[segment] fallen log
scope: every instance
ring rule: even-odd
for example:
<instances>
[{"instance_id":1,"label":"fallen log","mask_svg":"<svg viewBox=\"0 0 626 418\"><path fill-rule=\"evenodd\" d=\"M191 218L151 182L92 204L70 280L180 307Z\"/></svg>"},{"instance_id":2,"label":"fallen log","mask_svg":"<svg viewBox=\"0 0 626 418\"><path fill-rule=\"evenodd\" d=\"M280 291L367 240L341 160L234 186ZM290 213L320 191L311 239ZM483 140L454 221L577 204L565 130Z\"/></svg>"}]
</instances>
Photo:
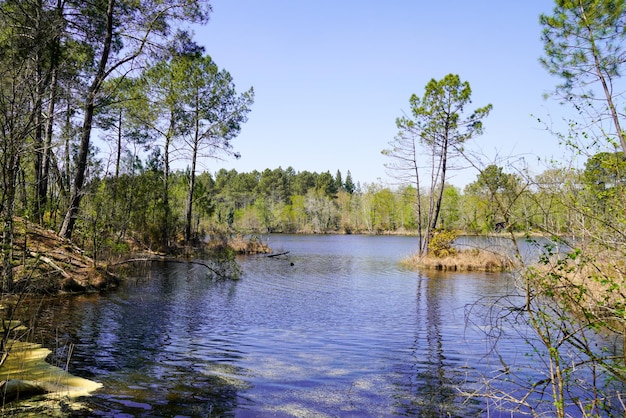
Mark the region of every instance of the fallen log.
<instances>
[{"instance_id":1,"label":"fallen log","mask_svg":"<svg viewBox=\"0 0 626 418\"><path fill-rule=\"evenodd\" d=\"M67 272L57 265L54 261L47 257L38 253L32 252L31 250L30 255L33 257L42 261L53 268L55 270L59 272L64 278L68 279L71 277L70 276Z\"/></svg>"},{"instance_id":2,"label":"fallen log","mask_svg":"<svg viewBox=\"0 0 626 418\"><path fill-rule=\"evenodd\" d=\"M286 251L284 252L272 254L267 255L267 257L276 257L281 255L285 255L289 253L289 251Z\"/></svg>"}]
</instances>

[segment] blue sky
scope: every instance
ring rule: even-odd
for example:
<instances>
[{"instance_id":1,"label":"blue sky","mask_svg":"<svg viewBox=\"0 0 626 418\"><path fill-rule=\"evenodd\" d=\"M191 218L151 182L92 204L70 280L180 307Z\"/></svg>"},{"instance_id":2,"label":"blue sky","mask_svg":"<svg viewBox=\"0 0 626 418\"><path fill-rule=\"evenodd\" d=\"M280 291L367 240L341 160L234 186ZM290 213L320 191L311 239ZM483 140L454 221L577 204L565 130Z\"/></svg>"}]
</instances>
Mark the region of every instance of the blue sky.
<instances>
[{"instance_id":1,"label":"blue sky","mask_svg":"<svg viewBox=\"0 0 626 418\"><path fill-rule=\"evenodd\" d=\"M421 96L430 78L440 79L449 73L456 73L473 88L471 109L491 103L494 109L485 122L485 134L472 140L472 147L482 153L488 161L507 156L523 157L538 173L544 169L536 159L562 158L566 152L537 121L537 117L557 119L561 109L555 100L545 100L542 95L554 88L558 80L547 73L538 62L542 50L539 14L552 11L553 2L546 0L507 1L486 0L466 1L393 0L388 2L361 0L280 1L276 0L212 0L213 14L208 25L196 30L196 39L219 66L231 72L239 92L255 87L255 102L240 135L233 142L234 149L243 155L240 160L206 161L203 168L214 173L221 168L235 169L239 172L291 166L297 171L341 171L344 177L349 169L354 180L362 183L391 182L383 165L389 160L380 153L396 135L395 118L410 111L408 100L413 92ZM464 170L455 173L451 183L462 187L476 178L476 171Z\"/></svg>"}]
</instances>

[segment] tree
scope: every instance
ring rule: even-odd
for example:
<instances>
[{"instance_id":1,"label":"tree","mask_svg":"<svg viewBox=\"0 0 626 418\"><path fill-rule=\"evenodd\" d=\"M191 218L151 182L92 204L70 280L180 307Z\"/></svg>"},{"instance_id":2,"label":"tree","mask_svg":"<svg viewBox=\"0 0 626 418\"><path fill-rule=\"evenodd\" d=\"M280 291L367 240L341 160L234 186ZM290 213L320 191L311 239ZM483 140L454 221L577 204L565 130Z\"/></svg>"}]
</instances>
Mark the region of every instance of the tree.
<instances>
[{"instance_id":1,"label":"tree","mask_svg":"<svg viewBox=\"0 0 626 418\"><path fill-rule=\"evenodd\" d=\"M188 36L183 33L178 33L176 38L169 44L169 55L145 69L142 74L147 97L147 112L143 114L142 123L149 136L160 142L163 150L162 161L162 182L160 206L160 215L161 245L165 247L170 245L173 221L172 210L170 203L170 177L171 155L174 144L183 134L188 132L190 128L186 107L189 101L184 95L189 94L188 88L187 72L190 68L188 61L192 58L201 56L203 49L189 40Z\"/></svg>"},{"instance_id":2,"label":"tree","mask_svg":"<svg viewBox=\"0 0 626 418\"><path fill-rule=\"evenodd\" d=\"M105 188L110 188L110 210L105 221L117 233L119 238L123 237L131 219L130 214L133 210L136 203L133 185L137 183L137 172L141 167L140 154L142 150L147 148L151 141L142 122L148 118L149 107L147 102L145 80L140 78L126 77L108 79L104 84L102 92L101 106L94 113L94 122L103 133L102 137L110 146L111 152L105 166L105 175L110 178L103 183Z\"/></svg>"},{"instance_id":3,"label":"tree","mask_svg":"<svg viewBox=\"0 0 626 418\"><path fill-rule=\"evenodd\" d=\"M318 233L322 233L338 229L339 217L336 205L333 201L331 196L322 188L310 189L305 198L305 208L306 214L313 232ZM331 183L332 183L332 176L328 171L327 173ZM324 180L328 177L323 176Z\"/></svg>"},{"instance_id":4,"label":"tree","mask_svg":"<svg viewBox=\"0 0 626 418\"><path fill-rule=\"evenodd\" d=\"M625 5L623 1L601 0L557 0L553 15L541 15L545 53L542 62L549 72L560 77L563 82L555 89L555 95L573 105L578 115L570 125L568 134L583 139L582 144L566 143L577 152L609 145L610 152L621 148L620 152L598 153L588 160L584 174L572 169L554 169L537 178L535 202L542 219L540 224L545 240L536 240L538 261L521 267L521 300L511 300L494 320L499 330L521 328L530 349L545 366L538 379L529 381L526 374L517 380L525 391L508 399L525 406L532 397L551 399L554 417L565 417L575 413L586 416L621 416L625 412L620 390L626 381L626 324L626 283L624 279L624 250L626 242L622 174L626 143L621 121L623 87L618 86L624 67ZM565 229L552 220L554 210L565 214ZM622 341L621 349L607 349L606 341ZM516 378L505 363L507 382ZM512 309L518 309L523 315L510 316ZM518 260L525 262L517 248Z\"/></svg>"},{"instance_id":5,"label":"tree","mask_svg":"<svg viewBox=\"0 0 626 418\"><path fill-rule=\"evenodd\" d=\"M620 153L615 153L601 152L588 159L583 176L585 183L594 190L594 198L604 198L607 191L618 189L626 185L626 156Z\"/></svg>"},{"instance_id":6,"label":"tree","mask_svg":"<svg viewBox=\"0 0 626 418\"><path fill-rule=\"evenodd\" d=\"M623 230L626 220L623 215L626 210L624 203L624 194L626 190L626 156L620 152L601 152L589 158L586 164L582 179L585 185L585 204L593 213L596 220L619 230ZM614 235L611 231L604 231L605 240Z\"/></svg>"},{"instance_id":7,"label":"tree","mask_svg":"<svg viewBox=\"0 0 626 418\"><path fill-rule=\"evenodd\" d=\"M555 94L575 107L583 117L588 117L590 124L600 129L602 138L622 147L622 151L626 156L626 133L622 130L620 109L624 108L623 91L617 84L626 66L624 42L626 38L626 4L620 0L557 0L552 15L543 14L539 19L544 28L542 38L544 44L545 56L541 61L549 72L561 78L564 82L556 87ZM605 126L607 118L613 129Z\"/></svg>"},{"instance_id":8,"label":"tree","mask_svg":"<svg viewBox=\"0 0 626 418\"><path fill-rule=\"evenodd\" d=\"M347 171L345 182L344 185L345 190L350 194L353 194L356 188L355 184L353 182L352 176L350 170Z\"/></svg>"},{"instance_id":9,"label":"tree","mask_svg":"<svg viewBox=\"0 0 626 418\"><path fill-rule=\"evenodd\" d=\"M330 198L335 198L337 194L338 190L337 191L336 183L329 171L327 171L320 174L319 175L316 180L315 185L316 190L322 194Z\"/></svg>"},{"instance_id":10,"label":"tree","mask_svg":"<svg viewBox=\"0 0 626 418\"><path fill-rule=\"evenodd\" d=\"M497 223L503 222L505 227L509 229L513 228L513 223L511 219L511 214L515 203L521 192L520 181L515 175L504 172L503 168L492 163L479 173L476 181L465 187L466 194L480 196L479 202L483 205L484 226L483 230L486 232L502 228L495 228Z\"/></svg>"},{"instance_id":11,"label":"tree","mask_svg":"<svg viewBox=\"0 0 626 418\"><path fill-rule=\"evenodd\" d=\"M50 5L39 0L27 0L19 2L3 2L1 14L7 19L3 21L7 43L13 43L14 47L24 52L20 58L26 60L21 68L26 69L30 72L29 87L25 88L30 96L33 118L33 131L29 137L31 144L28 158L33 164L33 198L29 203L33 218L41 223L46 202L48 174L50 163L52 128L59 65L63 58L60 40L65 26L62 17L63 3L59 1ZM16 64L10 58L9 64Z\"/></svg>"},{"instance_id":12,"label":"tree","mask_svg":"<svg viewBox=\"0 0 626 418\"><path fill-rule=\"evenodd\" d=\"M462 153L464 143L483 132L482 120L491 112L491 105L478 108L466 116L465 107L471 103L471 89L468 82L461 82L459 75L449 74L440 80L431 79L425 88L425 93L421 98L413 94L410 99L412 118L404 116L395 120L399 131L394 141L390 142L391 148L382 152L394 160L387 167L399 180L405 183L410 181L416 189L417 214L420 242L419 251L422 255L427 251L430 232L437 228L448 170L453 167L451 162ZM422 223L421 185L420 171L425 171L426 178L430 178L426 216L426 222ZM429 159L429 166L420 160L419 147L424 149Z\"/></svg>"},{"instance_id":13,"label":"tree","mask_svg":"<svg viewBox=\"0 0 626 418\"><path fill-rule=\"evenodd\" d=\"M306 195L309 189L315 187L318 175L317 173L312 173L307 170L300 172L294 177L292 186L292 190L293 194L302 196Z\"/></svg>"},{"instance_id":14,"label":"tree","mask_svg":"<svg viewBox=\"0 0 626 418\"><path fill-rule=\"evenodd\" d=\"M234 84L231 76L227 71L219 69L209 56L189 55L181 57L186 82L182 96L185 106L183 119L188 127L182 126L183 137L189 149L191 160L191 165L186 210L185 240L188 244L191 239L191 225L196 167L198 158L209 156L214 157L220 152L239 157L237 153L232 152L231 140L237 136L241 129L241 125L246 122L248 113L254 97L254 93L252 88L240 95L236 93Z\"/></svg>"},{"instance_id":15,"label":"tree","mask_svg":"<svg viewBox=\"0 0 626 418\"><path fill-rule=\"evenodd\" d=\"M261 173L256 189L258 194L268 199L269 203L272 205L279 203L285 203L289 202L290 192L290 188L289 179L283 169L279 167L280 168L274 170L266 169Z\"/></svg>"},{"instance_id":16,"label":"tree","mask_svg":"<svg viewBox=\"0 0 626 418\"><path fill-rule=\"evenodd\" d=\"M83 25L75 25L83 30L82 35L91 46L94 55L93 72L84 75L91 80L83 102L83 119L80 144L74 178L72 186L69 205L59 234L66 238L71 238L82 197L82 189L85 181L91 137L93 117L104 81L116 72L130 71L137 60L145 56L147 49L165 45L165 41L171 32L171 26L177 22L203 23L207 20L210 7L205 2L189 0L181 2L173 1L151 0L143 2L125 2L112 0L104 2L87 2L79 5L77 16L84 20Z\"/></svg>"},{"instance_id":17,"label":"tree","mask_svg":"<svg viewBox=\"0 0 626 418\"><path fill-rule=\"evenodd\" d=\"M112 143L113 155L113 178L118 179L122 173L122 158L128 145L134 145L132 152L136 157L138 153L137 147L145 146L150 142L142 123L147 117L145 113L149 111L146 95L143 93L146 89L145 80L128 77L122 77L109 80L103 85L103 95L107 98L102 100L104 104L94 115L97 126L107 134L103 139ZM111 174L109 169L106 174ZM108 162L107 167L112 163Z\"/></svg>"},{"instance_id":18,"label":"tree","mask_svg":"<svg viewBox=\"0 0 626 418\"><path fill-rule=\"evenodd\" d=\"M461 226L459 224L460 216L460 210L462 203L462 196L459 189L457 187L450 185L446 185L443 195L441 213L441 224L443 229L457 229Z\"/></svg>"},{"instance_id":19,"label":"tree","mask_svg":"<svg viewBox=\"0 0 626 418\"><path fill-rule=\"evenodd\" d=\"M551 168L536 176L535 177L533 183L536 190L532 195L534 210L534 216L528 221L533 225L538 227L544 231L553 231L558 234L567 233L573 222L575 216L575 212L572 208L566 197L570 194L575 195L580 188L575 186L578 184L579 172L573 169ZM576 200L575 196L572 200Z\"/></svg>"},{"instance_id":20,"label":"tree","mask_svg":"<svg viewBox=\"0 0 626 418\"><path fill-rule=\"evenodd\" d=\"M335 176L335 188L337 191L341 191L344 190L344 183L343 183L341 171L338 169Z\"/></svg>"},{"instance_id":21,"label":"tree","mask_svg":"<svg viewBox=\"0 0 626 418\"><path fill-rule=\"evenodd\" d=\"M390 175L395 178L403 184L413 186L409 189L415 192L414 200L417 223L418 242L419 242L418 250L420 254L426 253L427 245L427 240L424 233L425 229L422 220L422 211L423 209L421 199L422 192L421 185L419 155L419 147L421 146L420 133L415 121L411 120L406 117L396 119L396 125L399 131L393 141L388 144L392 147L382 151L383 154L392 158L392 162L385 165Z\"/></svg>"},{"instance_id":22,"label":"tree","mask_svg":"<svg viewBox=\"0 0 626 418\"><path fill-rule=\"evenodd\" d=\"M41 5L34 2L2 2L0 6L0 196L0 215L2 219L2 279L1 290L11 291L13 287L13 242L14 234L13 219L16 213L16 200L19 175L24 176L24 160L35 154L35 169L39 174L42 163L40 152L42 139L42 108L45 89L44 68L50 42L45 33L52 28L44 15Z\"/></svg>"}]
</instances>

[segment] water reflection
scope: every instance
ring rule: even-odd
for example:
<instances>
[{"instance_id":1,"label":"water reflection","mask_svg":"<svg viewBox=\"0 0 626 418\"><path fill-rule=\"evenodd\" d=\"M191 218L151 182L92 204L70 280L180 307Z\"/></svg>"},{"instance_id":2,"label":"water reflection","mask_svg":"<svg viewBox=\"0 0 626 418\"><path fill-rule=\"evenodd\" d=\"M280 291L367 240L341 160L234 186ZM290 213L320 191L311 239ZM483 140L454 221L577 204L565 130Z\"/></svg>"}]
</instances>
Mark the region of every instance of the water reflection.
<instances>
[{"instance_id":1,"label":"water reflection","mask_svg":"<svg viewBox=\"0 0 626 418\"><path fill-rule=\"evenodd\" d=\"M459 307L455 305L455 288L449 284L453 279L449 273L441 272L427 272L424 274L420 273L417 282L415 312L416 323L413 344L411 348L412 366L409 370L403 363L398 365L399 376L395 407L400 415L431 417L450 416L477 416L481 412L480 405L464 404L465 399L461 397L459 391L466 383L466 373L472 358L464 356L461 347L467 344L463 337L462 326L458 323L450 329L451 319Z\"/></svg>"},{"instance_id":2,"label":"water reflection","mask_svg":"<svg viewBox=\"0 0 626 418\"><path fill-rule=\"evenodd\" d=\"M285 258L247 257L240 260L245 274L239 282L214 282L208 279L202 267L179 264L154 264L135 279L110 295L67 298L45 307L41 328L47 330L46 345L63 347L70 343L77 345L69 362L71 372L103 383L103 387L91 401L95 415L108 416L277 416L465 416L480 415L480 405L465 405L457 390L464 385L467 370L478 366L477 359L485 345L464 339L464 307L487 292L498 292L505 282L485 276L430 274L421 276L401 268L397 262L415 249L415 240L407 237L305 236L280 236L272 239L282 240L276 248L291 251ZM59 349L53 362L66 363L66 351Z\"/></svg>"},{"instance_id":3,"label":"water reflection","mask_svg":"<svg viewBox=\"0 0 626 418\"><path fill-rule=\"evenodd\" d=\"M429 400L424 407L414 411L432 416L443 415L449 409L454 397L449 381L446 377L444 359L443 338L441 332L441 286L432 279L421 278L418 282L417 295L417 317L422 333L416 336L416 345L425 344L426 356L422 370L417 375L422 384L417 385L420 398Z\"/></svg>"},{"instance_id":4,"label":"water reflection","mask_svg":"<svg viewBox=\"0 0 626 418\"><path fill-rule=\"evenodd\" d=\"M226 413L237 406L237 393L247 385L234 376L245 374L234 364L243 356L236 331L212 330L203 305L211 285L195 268L182 269L178 266L161 265L152 267L143 278L132 282L122 291L105 298L82 297L66 299L46 309L53 310L58 332L56 346L75 345L74 355L69 361L71 372L103 381L106 389L92 399L93 407L101 414L107 416L122 414L126 411L133 411L133 416L173 416L178 414L200 416ZM64 363L65 350L58 350L55 362ZM227 287L236 285L230 282L221 284Z\"/></svg>"}]
</instances>

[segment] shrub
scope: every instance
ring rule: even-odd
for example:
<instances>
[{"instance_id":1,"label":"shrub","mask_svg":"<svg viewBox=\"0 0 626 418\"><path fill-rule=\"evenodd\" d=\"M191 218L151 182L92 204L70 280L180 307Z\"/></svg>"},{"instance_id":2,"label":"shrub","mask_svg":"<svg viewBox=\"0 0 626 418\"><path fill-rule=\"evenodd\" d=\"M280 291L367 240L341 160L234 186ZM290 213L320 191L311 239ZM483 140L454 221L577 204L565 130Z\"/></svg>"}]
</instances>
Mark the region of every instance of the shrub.
<instances>
[{"instance_id":1,"label":"shrub","mask_svg":"<svg viewBox=\"0 0 626 418\"><path fill-rule=\"evenodd\" d=\"M428 254L438 258L450 256L455 254L456 250L453 246L454 242L458 236L458 231L441 229L438 229L433 232L428 244Z\"/></svg>"}]
</instances>

